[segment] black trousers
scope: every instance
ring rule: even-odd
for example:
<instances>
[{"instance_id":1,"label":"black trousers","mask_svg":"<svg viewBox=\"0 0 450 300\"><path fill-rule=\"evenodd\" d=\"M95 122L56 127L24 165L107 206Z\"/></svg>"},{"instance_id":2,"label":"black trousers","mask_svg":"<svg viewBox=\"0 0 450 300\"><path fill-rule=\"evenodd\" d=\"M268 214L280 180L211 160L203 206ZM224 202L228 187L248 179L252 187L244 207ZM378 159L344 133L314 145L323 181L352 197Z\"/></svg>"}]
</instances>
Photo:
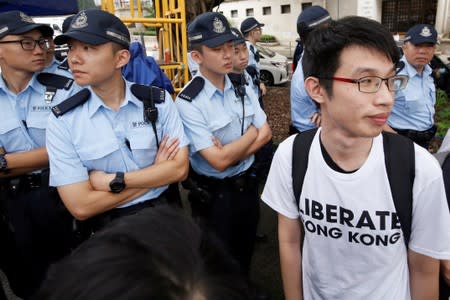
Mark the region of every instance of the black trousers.
<instances>
[{"instance_id":1,"label":"black trousers","mask_svg":"<svg viewBox=\"0 0 450 300\"><path fill-rule=\"evenodd\" d=\"M202 220L201 225L207 227L204 229L212 231L222 240L225 246L231 254L239 263L243 272L248 276L255 242L258 221L260 212L259 209L259 199L257 182L255 177L246 174L235 178L221 180L213 179L202 176L195 176L195 180L200 187L209 195L209 199L198 199L193 195L193 191L190 192L189 198L194 218L199 216Z\"/></svg>"},{"instance_id":2,"label":"black trousers","mask_svg":"<svg viewBox=\"0 0 450 300\"><path fill-rule=\"evenodd\" d=\"M55 188L48 187L48 176L40 182L31 184L25 177L3 182L3 199L5 206L3 217L8 227L4 237L10 242L6 244L2 243L2 247L8 247L5 269L12 288L15 294L23 298L29 298L35 293L45 276L46 271L50 264L62 258L70 252L72 244L72 218L63 205Z\"/></svg>"}]
</instances>

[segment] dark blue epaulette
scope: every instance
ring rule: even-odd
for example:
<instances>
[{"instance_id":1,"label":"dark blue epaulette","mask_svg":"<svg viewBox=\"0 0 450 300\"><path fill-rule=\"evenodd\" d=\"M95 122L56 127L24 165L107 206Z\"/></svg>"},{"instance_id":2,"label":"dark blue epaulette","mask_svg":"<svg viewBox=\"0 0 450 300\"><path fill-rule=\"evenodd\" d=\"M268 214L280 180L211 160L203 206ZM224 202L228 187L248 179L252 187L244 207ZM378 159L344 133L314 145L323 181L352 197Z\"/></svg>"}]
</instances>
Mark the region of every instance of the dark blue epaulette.
<instances>
[{"instance_id":1,"label":"dark blue epaulette","mask_svg":"<svg viewBox=\"0 0 450 300\"><path fill-rule=\"evenodd\" d=\"M64 60L63 60L59 66L56 68L64 70L69 70L68 60L66 59Z\"/></svg>"},{"instance_id":2,"label":"dark blue epaulette","mask_svg":"<svg viewBox=\"0 0 450 300\"><path fill-rule=\"evenodd\" d=\"M57 89L62 89L69 90L72 85L74 81L73 79L68 77L51 73L48 73L44 72L37 75L37 80L43 85L47 87L48 86L53 87Z\"/></svg>"},{"instance_id":3,"label":"dark blue epaulette","mask_svg":"<svg viewBox=\"0 0 450 300\"><path fill-rule=\"evenodd\" d=\"M43 72L37 75L37 79L39 83L40 83L46 87L45 96L44 94L45 101L48 105L52 102L57 90L62 89L69 90L73 83L75 81L71 78L56 74Z\"/></svg>"},{"instance_id":4,"label":"dark blue epaulette","mask_svg":"<svg viewBox=\"0 0 450 300\"><path fill-rule=\"evenodd\" d=\"M246 67L246 70L248 73L252 78L258 75L257 69L254 66L250 65Z\"/></svg>"},{"instance_id":5,"label":"dark blue epaulette","mask_svg":"<svg viewBox=\"0 0 450 300\"><path fill-rule=\"evenodd\" d=\"M52 106L52 111L55 116L59 117L63 115L67 112L80 105L86 102L89 98L91 94L92 93L88 90L90 89L85 88L59 104L53 107Z\"/></svg>"},{"instance_id":6,"label":"dark blue epaulette","mask_svg":"<svg viewBox=\"0 0 450 300\"><path fill-rule=\"evenodd\" d=\"M202 77L198 76L195 76L191 81L180 93L178 96L180 98L190 102L198 95L203 88L204 86L205 81Z\"/></svg>"},{"instance_id":7,"label":"dark blue epaulette","mask_svg":"<svg viewBox=\"0 0 450 300\"><path fill-rule=\"evenodd\" d=\"M133 95L140 100L144 102L150 100L154 102L155 103L163 103L165 100L165 90L159 87L146 85L137 84L133 84L130 89Z\"/></svg>"}]
</instances>

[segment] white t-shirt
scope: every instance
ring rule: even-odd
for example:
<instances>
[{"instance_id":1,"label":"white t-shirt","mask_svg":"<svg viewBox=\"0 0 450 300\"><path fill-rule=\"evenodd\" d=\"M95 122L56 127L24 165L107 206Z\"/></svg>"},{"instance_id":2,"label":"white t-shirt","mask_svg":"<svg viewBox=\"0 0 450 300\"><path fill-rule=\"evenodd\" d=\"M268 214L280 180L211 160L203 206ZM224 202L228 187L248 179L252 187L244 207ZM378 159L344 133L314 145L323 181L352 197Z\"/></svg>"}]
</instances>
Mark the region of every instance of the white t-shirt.
<instances>
[{"instance_id":1,"label":"white t-shirt","mask_svg":"<svg viewBox=\"0 0 450 300\"><path fill-rule=\"evenodd\" d=\"M279 213L294 220L300 216L306 232L304 242L302 260L302 271L304 299L361 299L406 300L410 299L407 253L392 197L384 161L383 140L381 134L374 139L372 148L366 162L355 173L339 173L330 168L322 157L318 133L316 135L310 149L308 166L305 176L299 205L301 214L296 206L292 185L292 147L294 135L280 144L275 154L262 196L262 200ZM441 170L434 158L423 148L415 146L416 160L415 182L413 188L413 204L412 227L409 247L414 251L438 259L450 259L450 216L445 195Z\"/></svg>"}]
</instances>

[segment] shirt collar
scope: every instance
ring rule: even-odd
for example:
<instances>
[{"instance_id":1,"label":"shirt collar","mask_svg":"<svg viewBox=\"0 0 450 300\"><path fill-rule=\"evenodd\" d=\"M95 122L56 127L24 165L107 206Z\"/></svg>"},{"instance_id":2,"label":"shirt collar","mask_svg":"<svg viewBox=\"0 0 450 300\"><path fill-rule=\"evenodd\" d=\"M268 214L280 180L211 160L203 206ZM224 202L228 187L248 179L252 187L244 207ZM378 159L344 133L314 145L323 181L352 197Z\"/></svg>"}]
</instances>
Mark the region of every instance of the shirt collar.
<instances>
[{"instance_id":1,"label":"shirt collar","mask_svg":"<svg viewBox=\"0 0 450 300\"><path fill-rule=\"evenodd\" d=\"M103 101L94 93L90 86L87 88L90 90L91 94L90 98L88 101L88 106L89 118L92 118L95 113L102 107L109 109L110 108L107 108ZM131 83L129 82L124 79L125 83L125 99L120 108L124 107L130 103L133 105L138 106L142 106L142 102L133 95L132 94L130 90Z\"/></svg>"},{"instance_id":2,"label":"shirt collar","mask_svg":"<svg viewBox=\"0 0 450 300\"><path fill-rule=\"evenodd\" d=\"M231 81L228 76L224 76L225 78L224 90L223 92L219 89L218 89L205 77L200 73L200 69L197 76L200 76L205 79L205 84L203 90L206 95L208 99L211 99L216 92L220 94L220 95L225 94L225 92L229 89L233 89L233 85L232 85Z\"/></svg>"},{"instance_id":3,"label":"shirt collar","mask_svg":"<svg viewBox=\"0 0 450 300\"><path fill-rule=\"evenodd\" d=\"M418 73L414 67L410 64L408 62L405 56L403 55L404 56L400 59L405 63L405 69L404 69L407 75L411 78L417 75L420 76L422 76L431 75L432 71L431 67L427 64L424 68L422 75Z\"/></svg>"},{"instance_id":4,"label":"shirt collar","mask_svg":"<svg viewBox=\"0 0 450 300\"><path fill-rule=\"evenodd\" d=\"M40 94L44 95L45 91L45 87L38 82L37 79L37 73L33 74L33 75L26 88L22 91L20 92L22 93L28 89L29 88L33 89L36 92ZM5 93L9 93L13 94L9 89L2 75L0 79L0 89L4 91Z\"/></svg>"}]
</instances>

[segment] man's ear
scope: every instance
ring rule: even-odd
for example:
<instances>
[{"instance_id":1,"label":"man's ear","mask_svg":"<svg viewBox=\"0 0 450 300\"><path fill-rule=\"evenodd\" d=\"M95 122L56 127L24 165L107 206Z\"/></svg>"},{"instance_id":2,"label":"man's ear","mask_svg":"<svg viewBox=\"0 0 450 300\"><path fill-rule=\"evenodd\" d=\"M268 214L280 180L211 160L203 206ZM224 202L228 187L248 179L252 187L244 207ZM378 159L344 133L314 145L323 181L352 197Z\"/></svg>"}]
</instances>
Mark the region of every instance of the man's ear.
<instances>
[{"instance_id":1,"label":"man's ear","mask_svg":"<svg viewBox=\"0 0 450 300\"><path fill-rule=\"evenodd\" d=\"M125 49L124 49L117 51L116 56L117 54L117 61L116 66L117 68L121 68L127 64L129 62L130 58L131 55L129 51Z\"/></svg>"},{"instance_id":2,"label":"man's ear","mask_svg":"<svg viewBox=\"0 0 450 300\"><path fill-rule=\"evenodd\" d=\"M198 64L201 64L202 62L202 55L199 51L195 50L192 50L191 52L191 56L194 61Z\"/></svg>"},{"instance_id":3,"label":"man's ear","mask_svg":"<svg viewBox=\"0 0 450 300\"><path fill-rule=\"evenodd\" d=\"M320 104L325 102L327 95L325 90L320 84L320 80L316 77L310 76L305 79L305 89L311 98L315 100L316 102Z\"/></svg>"}]
</instances>

